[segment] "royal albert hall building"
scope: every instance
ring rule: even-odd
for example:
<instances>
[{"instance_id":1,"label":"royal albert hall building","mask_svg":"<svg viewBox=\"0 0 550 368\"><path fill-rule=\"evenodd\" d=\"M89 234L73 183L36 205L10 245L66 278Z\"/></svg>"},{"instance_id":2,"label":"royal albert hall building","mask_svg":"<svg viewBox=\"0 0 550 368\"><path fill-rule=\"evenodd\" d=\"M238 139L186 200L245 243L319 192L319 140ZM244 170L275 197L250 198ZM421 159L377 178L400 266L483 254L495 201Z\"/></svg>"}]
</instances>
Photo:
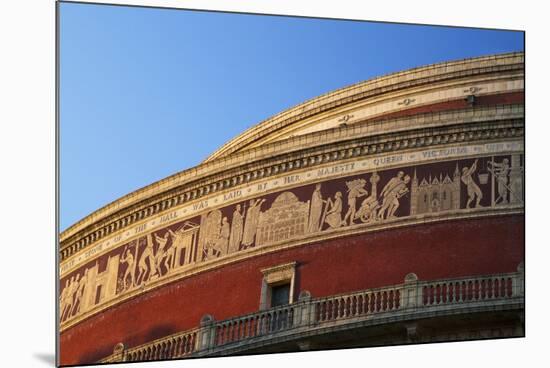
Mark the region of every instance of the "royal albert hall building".
<instances>
[{"instance_id":1,"label":"royal albert hall building","mask_svg":"<svg viewBox=\"0 0 550 368\"><path fill-rule=\"evenodd\" d=\"M280 113L248 129L225 144L198 165L128 194L89 215L60 234L60 287L59 304L61 365L101 362L122 362L232 355L524 336L524 53L510 53L435 64L379 77L322 95Z\"/></svg>"}]
</instances>

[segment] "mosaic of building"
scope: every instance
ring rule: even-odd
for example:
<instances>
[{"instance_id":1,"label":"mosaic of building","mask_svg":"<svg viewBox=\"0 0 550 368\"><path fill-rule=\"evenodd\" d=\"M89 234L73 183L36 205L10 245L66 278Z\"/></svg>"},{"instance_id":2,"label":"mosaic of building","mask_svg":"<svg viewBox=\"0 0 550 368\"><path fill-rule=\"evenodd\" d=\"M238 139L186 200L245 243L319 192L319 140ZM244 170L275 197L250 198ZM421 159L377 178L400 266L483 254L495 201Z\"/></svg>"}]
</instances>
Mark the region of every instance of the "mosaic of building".
<instances>
[{"instance_id":1,"label":"mosaic of building","mask_svg":"<svg viewBox=\"0 0 550 368\"><path fill-rule=\"evenodd\" d=\"M382 342L366 337L375 332L396 343L523 335L523 257L524 167L523 54L515 53L434 65L391 75L339 90L282 113L254 127L223 146L199 166L145 188L95 212L61 234L61 251L59 308L62 364L143 360L376 345ZM455 313L481 312L462 326L443 312L456 303ZM327 343L323 323L329 321L343 330L331 332L348 343ZM400 322L372 325L364 324L372 315L397 318ZM495 307L500 313L487 316Z\"/></svg>"}]
</instances>

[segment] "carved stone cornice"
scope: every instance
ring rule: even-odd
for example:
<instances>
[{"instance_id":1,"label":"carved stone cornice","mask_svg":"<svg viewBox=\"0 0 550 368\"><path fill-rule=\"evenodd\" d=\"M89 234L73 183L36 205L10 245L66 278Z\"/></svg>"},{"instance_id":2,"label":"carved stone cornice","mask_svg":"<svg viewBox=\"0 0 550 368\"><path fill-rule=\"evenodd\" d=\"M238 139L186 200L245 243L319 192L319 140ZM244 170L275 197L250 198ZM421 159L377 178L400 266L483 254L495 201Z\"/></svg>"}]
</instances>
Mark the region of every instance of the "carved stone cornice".
<instances>
[{"instance_id":1,"label":"carved stone cornice","mask_svg":"<svg viewBox=\"0 0 550 368\"><path fill-rule=\"evenodd\" d=\"M272 176L305 168L352 158L421 147L435 146L463 142L486 141L523 137L524 111L522 105L508 105L486 108L476 108L421 115L412 117L360 123L313 133L266 145L259 148L239 153L219 160L227 163L213 169L210 174L203 177L194 175L182 185L151 196L144 196L142 200L90 225L82 230L70 236L62 234L61 257L62 261L100 239L152 215L163 212L187 202L202 198L219 191ZM217 165L217 161L206 165Z\"/></svg>"},{"instance_id":2,"label":"carved stone cornice","mask_svg":"<svg viewBox=\"0 0 550 368\"><path fill-rule=\"evenodd\" d=\"M301 120L339 106L349 104L367 98L372 98L386 93L439 82L491 73L501 73L514 70L523 71L524 53L510 53L505 54L474 58L429 65L411 69L351 85L312 99L280 113L252 127L224 145L207 158L206 162L238 151L265 135ZM402 101L412 102L412 98L407 98ZM402 103L406 107L410 103Z\"/></svg>"},{"instance_id":3,"label":"carved stone cornice","mask_svg":"<svg viewBox=\"0 0 550 368\"><path fill-rule=\"evenodd\" d=\"M122 213L127 214L141 207L143 199L159 198L171 191L178 191L181 186L193 186L197 178L204 178L224 170L228 167L235 167L242 164L243 160L256 161L255 154L267 151L262 147L270 142L264 139L267 135L298 122L302 123L308 120L309 116L323 115L327 112L335 113L341 110L351 119L352 111L345 110L353 107L356 103L365 100L382 102L397 98L395 105L405 98L416 99L423 90L437 88L436 92L445 94L445 89L455 86L461 94L470 92L472 88L483 93L496 93L502 85L511 86L510 81L523 81L524 53L510 53L443 63L421 67L358 83L323 95L285 111L251 128L223 146L204 162L196 167L185 170L128 194L97 210L71 226L61 233L61 249L68 248L67 244L101 230L107 220L116 225ZM251 155L240 155L242 148L252 142L258 145L258 139L262 144L259 150L246 148ZM523 84L512 87L504 87L507 91L523 90ZM491 82L491 86L478 87L477 83ZM358 119L356 115L353 119L354 126ZM276 145L269 148L277 150ZM408 108L404 104L402 109ZM449 96L446 100L454 98Z\"/></svg>"}]
</instances>

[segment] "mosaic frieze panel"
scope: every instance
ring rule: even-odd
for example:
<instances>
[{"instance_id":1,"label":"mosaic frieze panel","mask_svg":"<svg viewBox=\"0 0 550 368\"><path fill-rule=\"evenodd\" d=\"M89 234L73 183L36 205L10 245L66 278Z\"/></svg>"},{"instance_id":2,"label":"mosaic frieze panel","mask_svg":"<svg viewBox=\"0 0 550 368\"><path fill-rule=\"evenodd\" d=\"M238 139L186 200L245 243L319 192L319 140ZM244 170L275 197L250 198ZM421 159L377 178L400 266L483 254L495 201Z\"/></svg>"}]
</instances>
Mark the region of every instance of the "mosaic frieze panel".
<instances>
[{"instance_id":1,"label":"mosaic frieze panel","mask_svg":"<svg viewBox=\"0 0 550 368\"><path fill-rule=\"evenodd\" d=\"M192 267L197 264L243 252L252 248L276 245L318 234L333 232L354 227L388 223L398 219L455 212L466 212L478 209L523 205L524 192L523 177L523 154L510 154L449 161L368 172L300 186L268 194L204 212L199 216L179 221L134 239L67 274L61 279L60 312L62 322L67 322L98 306L140 289L146 285Z\"/></svg>"}]
</instances>

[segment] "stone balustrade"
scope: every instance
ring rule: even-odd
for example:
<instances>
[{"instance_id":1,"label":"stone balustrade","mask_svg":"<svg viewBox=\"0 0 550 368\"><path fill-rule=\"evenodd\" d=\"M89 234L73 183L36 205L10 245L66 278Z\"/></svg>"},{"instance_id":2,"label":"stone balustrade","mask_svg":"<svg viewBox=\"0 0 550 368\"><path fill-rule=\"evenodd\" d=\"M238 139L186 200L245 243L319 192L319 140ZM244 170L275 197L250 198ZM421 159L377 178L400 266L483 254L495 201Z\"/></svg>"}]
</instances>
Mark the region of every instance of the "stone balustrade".
<instances>
[{"instance_id":1,"label":"stone balustrade","mask_svg":"<svg viewBox=\"0 0 550 368\"><path fill-rule=\"evenodd\" d=\"M343 327L377 317L390 318L401 317L410 320L442 311L453 310L453 313L469 313L468 307L473 305L477 308L499 305L524 305L524 273L523 264L519 264L517 272L511 273L426 281L420 281L413 272L406 276L403 284L320 298L312 298L308 292L302 293L297 302L217 322L207 314L201 321L200 328L171 335L140 346L125 350L123 343L115 345L114 353L100 362L144 361L148 360L171 359L193 356L225 355L227 351L244 351L253 344L283 337L290 338L304 333L321 332L326 328Z\"/></svg>"}]
</instances>

